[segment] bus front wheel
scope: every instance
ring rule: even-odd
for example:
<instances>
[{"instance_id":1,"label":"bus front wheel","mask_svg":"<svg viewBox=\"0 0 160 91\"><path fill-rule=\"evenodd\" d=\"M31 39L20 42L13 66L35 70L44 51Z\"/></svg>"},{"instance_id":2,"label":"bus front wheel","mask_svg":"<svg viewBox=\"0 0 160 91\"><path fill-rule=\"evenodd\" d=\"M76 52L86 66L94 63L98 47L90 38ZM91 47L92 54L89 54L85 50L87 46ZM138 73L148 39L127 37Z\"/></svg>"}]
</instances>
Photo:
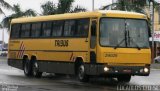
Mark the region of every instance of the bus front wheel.
<instances>
[{"instance_id":1,"label":"bus front wheel","mask_svg":"<svg viewBox=\"0 0 160 91\"><path fill-rule=\"evenodd\" d=\"M34 73L32 73L34 77L39 78L42 76L42 72L39 71L39 67L37 61L34 60L32 64L33 71L32 72Z\"/></svg>"},{"instance_id":2,"label":"bus front wheel","mask_svg":"<svg viewBox=\"0 0 160 91\"><path fill-rule=\"evenodd\" d=\"M89 78L87 74L86 76L85 69L85 68L83 64L81 64L78 69L78 79L82 82L88 82L89 80Z\"/></svg>"},{"instance_id":3,"label":"bus front wheel","mask_svg":"<svg viewBox=\"0 0 160 91\"><path fill-rule=\"evenodd\" d=\"M131 75L121 75L117 77L119 83L120 82L130 82L131 78Z\"/></svg>"},{"instance_id":4,"label":"bus front wheel","mask_svg":"<svg viewBox=\"0 0 160 91\"><path fill-rule=\"evenodd\" d=\"M25 76L32 76L32 72L31 73L31 69L32 71L31 66L28 58L25 58L24 61L24 66L23 67Z\"/></svg>"}]
</instances>

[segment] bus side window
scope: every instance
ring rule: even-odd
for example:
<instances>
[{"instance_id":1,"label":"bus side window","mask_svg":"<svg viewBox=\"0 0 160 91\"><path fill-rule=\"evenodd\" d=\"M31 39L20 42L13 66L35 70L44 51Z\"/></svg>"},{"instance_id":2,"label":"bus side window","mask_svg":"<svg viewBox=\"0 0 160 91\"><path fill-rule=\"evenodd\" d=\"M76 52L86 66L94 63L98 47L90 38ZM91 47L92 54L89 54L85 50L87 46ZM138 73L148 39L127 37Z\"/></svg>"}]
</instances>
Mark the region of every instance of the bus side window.
<instances>
[{"instance_id":1,"label":"bus side window","mask_svg":"<svg viewBox=\"0 0 160 91\"><path fill-rule=\"evenodd\" d=\"M20 28L21 28L21 24L13 24L11 30L11 38L19 38Z\"/></svg>"},{"instance_id":2,"label":"bus side window","mask_svg":"<svg viewBox=\"0 0 160 91\"><path fill-rule=\"evenodd\" d=\"M52 32L51 33L52 37L61 37L63 32L63 29L64 21L53 21L53 22L52 26L53 24L52 28Z\"/></svg>"},{"instance_id":3,"label":"bus side window","mask_svg":"<svg viewBox=\"0 0 160 91\"><path fill-rule=\"evenodd\" d=\"M77 29L75 35L77 37L88 37L89 23L89 19L81 19L77 20Z\"/></svg>"},{"instance_id":4,"label":"bus side window","mask_svg":"<svg viewBox=\"0 0 160 91\"><path fill-rule=\"evenodd\" d=\"M75 20L67 20L65 21L64 30L64 36L69 37L73 37L75 33L76 27L75 23L76 25Z\"/></svg>"},{"instance_id":5,"label":"bus side window","mask_svg":"<svg viewBox=\"0 0 160 91\"><path fill-rule=\"evenodd\" d=\"M32 25L31 32L31 36L32 38L36 38L40 37L41 27L41 23L33 23Z\"/></svg>"},{"instance_id":6,"label":"bus side window","mask_svg":"<svg viewBox=\"0 0 160 91\"><path fill-rule=\"evenodd\" d=\"M29 24L22 24L21 31L21 36L19 37L23 38L27 38L31 36L30 35L31 24L27 23Z\"/></svg>"},{"instance_id":7,"label":"bus side window","mask_svg":"<svg viewBox=\"0 0 160 91\"><path fill-rule=\"evenodd\" d=\"M50 37L51 35L52 26L52 22L44 22L43 24L42 33L42 37Z\"/></svg>"},{"instance_id":8,"label":"bus side window","mask_svg":"<svg viewBox=\"0 0 160 91\"><path fill-rule=\"evenodd\" d=\"M95 48L96 44L96 28L97 22L96 21L92 21L91 30L91 42L90 46L92 49Z\"/></svg>"}]
</instances>

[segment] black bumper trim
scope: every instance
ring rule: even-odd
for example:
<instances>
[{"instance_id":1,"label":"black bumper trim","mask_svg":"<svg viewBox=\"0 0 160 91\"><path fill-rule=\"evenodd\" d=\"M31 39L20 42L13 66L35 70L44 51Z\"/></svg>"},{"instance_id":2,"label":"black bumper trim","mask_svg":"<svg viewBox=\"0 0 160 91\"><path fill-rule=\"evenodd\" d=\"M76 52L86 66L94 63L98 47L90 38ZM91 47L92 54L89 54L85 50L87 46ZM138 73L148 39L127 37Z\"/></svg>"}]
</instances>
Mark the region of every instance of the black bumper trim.
<instances>
[{"instance_id":1,"label":"black bumper trim","mask_svg":"<svg viewBox=\"0 0 160 91\"><path fill-rule=\"evenodd\" d=\"M131 75L135 76L133 75L144 76L148 76L150 72L150 68L151 67L147 67L149 70L149 72L147 73L143 72L145 71L141 72L140 71L140 70L145 68L145 66L109 66L102 64L97 64L99 65L95 64L87 64L85 65L86 67L86 73L89 75L94 75L109 76L115 76L127 74L127 75ZM109 71L105 72L104 69L104 67L108 67L109 69Z\"/></svg>"},{"instance_id":2,"label":"black bumper trim","mask_svg":"<svg viewBox=\"0 0 160 91\"><path fill-rule=\"evenodd\" d=\"M146 76L148 76L150 74L150 66L147 66L147 67L149 70L149 72L148 73L142 72L140 72L140 69L144 69L145 66L108 66L105 64L94 64L86 63L84 64L85 66L85 70L86 74L90 75L99 76L116 76L125 74L130 75ZM61 67L64 67L65 64L66 69L67 69L70 71L68 72L73 74L74 72L74 65L73 61L72 63L65 62L67 63L63 62L50 62L50 65L48 66L48 61L42 61L42 62L41 64L41 60L39 63L41 67L41 71L43 68L44 73L46 70L46 72L49 70L47 70L49 67L50 71L48 72L58 72L56 71L60 70L58 71L66 74L66 72L62 71ZM8 59L8 65L16 68L23 69L23 67L22 60ZM105 66L110 68L110 70L106 72L105 73L104 68ZM131 70L131 72L124 72L124 70ZM52 70L55 69L56 66L57 67L56 69L58 70ZM57 63L60 63L58 66ZM116 72L117 71L119 72Z\"/></svg>"},{"instance_id":3,"label":"black bumper trim","mask_svg":"<svg viewBox=\"0 0 160 91\"><path fill-rule=\"evenodd\" d=\"M23 70L22 61L23 60L16 59L12 60L14 59L8 59L8 65L16 68L21 69Z\"/></svg>"}]
</instances>

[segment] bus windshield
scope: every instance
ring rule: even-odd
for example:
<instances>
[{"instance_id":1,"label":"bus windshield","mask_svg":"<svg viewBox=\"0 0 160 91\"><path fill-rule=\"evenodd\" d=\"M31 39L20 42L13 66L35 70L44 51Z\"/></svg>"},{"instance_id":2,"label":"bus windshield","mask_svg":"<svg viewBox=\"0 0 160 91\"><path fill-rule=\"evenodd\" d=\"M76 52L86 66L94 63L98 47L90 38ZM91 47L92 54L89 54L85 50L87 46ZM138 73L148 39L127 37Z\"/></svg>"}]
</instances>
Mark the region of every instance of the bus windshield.
<instances>
[{"instance_id":1,"label":"bus windshield","mask_svg":"<svg viewBox=\"0 0 160 91\"><path fill-rule=\"evenodd\" d=\"M124 47L133 48L149 48L149 43L148 30L148 26L146 20L138 19L128 19L112 18L102 18L100 22L100 44L101 46L114 47L119 47L126 48Z\"/></svg>"}]
</instances>

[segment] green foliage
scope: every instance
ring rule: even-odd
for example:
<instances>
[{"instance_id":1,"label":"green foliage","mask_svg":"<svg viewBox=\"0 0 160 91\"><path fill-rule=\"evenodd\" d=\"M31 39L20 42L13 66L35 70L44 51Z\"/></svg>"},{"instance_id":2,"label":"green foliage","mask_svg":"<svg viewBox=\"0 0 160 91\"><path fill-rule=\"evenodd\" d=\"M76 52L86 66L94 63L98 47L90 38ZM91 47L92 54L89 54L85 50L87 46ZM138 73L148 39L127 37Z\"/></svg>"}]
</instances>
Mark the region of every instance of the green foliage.
<instances>
[{"instance_id":1,"label":"green foliage","mask_svg":"<svg viewBox=\"0 0 160 91\"><path fill-rule=\"evenodd\" d=\"M34 10L30 9L26 10L27 11L22 11L19 5L14 5L13 8L14 13L10 15L5 17L2 21L2 25L4 28L8 28L9 30L9 26L12 19L26 16L26 17L31 16L36 16L37 15Z\"/></svg>"},{"instance_id":2,"label":"green foliage","mask_svg":"<svg viewBox=\"0 0 160 91\"><path fill-rule=\"evenodd\" d=\"M0 25L0 29L3 28L1 24Z\"/></svg>"},{"instance_id":3,"label":"green foliage","mask_svg":"<svg viewBox=\"0 0 160 91\"><path fill-rule=\"evenodd\" d=\"M0 0L0 14L4 14L4 10L3 12L2 7L6 9L8 9L12 10L12 6L8 4L8 3L3 0Z\"/></svg>"},{"instance_id":4,"label":"green foliage","mask_svg":"<svg viewBox=\"0 0 160 91\"><path fill-rule=\"evenodd\" d=\"M42 11L42 15L52 15L56 14L69 13L78 12L82 12L86 11L86 9L82 7L77 5L78 6L74 7L72 5L74 2L74 0L59 0L58 4L55 4L50 1L48 1L45 3L41 5Z\"/></svg>"},{"instance_id":5,"label":"green foliage","mask_svg":"<svg viewBox=\"0 0 160 91\"><path fill-rule=\"evenodd\" d=\"M73 0L59 0L58 7L58 11L56 12L61 13L65 13L70 12L72 5L72 3L75 1Z\"/></svg>"},{"instance_id":6,"label":"green foliage","mask_svg":"<svg viewBox=\"0 0 160 91\"><path fill-rule=\"evenodd\" d=\"M127 11L133 11L143 13L143 10L146 5L146 1L144 0L132 0L132 2L130 2L127 0L118 0L116 9Z\"/></svg>"},{"instance_id":7,"label":"green foliage","mask_svg":"<svg viewBox=\"0 0 160 91\"><path fill-rule=\"evenodd\" d=\"M86 10L86 9L82 7L77 5L74 9L69 12L73 13L80 12L85 12Z\"/></svg>"},{"instance_id":8,"label":"green foliage","mask_svg":"<svg viewBox=\"0 0 160 91\"><path fill-rule=\"evenodd\" d=\"M107 6L103 6L102 9L105 9L110 6L110 8L111 6L113 10L119 10L128 11L132 11L141 13L145 13L144 9L146 5L147 7L148 3L146 3L150 1L146 0L117 0L117 2L113 4ZM158 3L154 1L155 8L158 7Z\"/></svg>"},{"instance_id":9,"label":"green foliage","mask_svg":"<svg viewBox=\"0 0 160 91\"><path fill-rule=\"evenodd\" d=\"M56 5L49 1L45 3L46 4L41 5L42 11L42 15L48 15L55 14L57 12L57 8Z\"/></svg>"}]
</instances>

